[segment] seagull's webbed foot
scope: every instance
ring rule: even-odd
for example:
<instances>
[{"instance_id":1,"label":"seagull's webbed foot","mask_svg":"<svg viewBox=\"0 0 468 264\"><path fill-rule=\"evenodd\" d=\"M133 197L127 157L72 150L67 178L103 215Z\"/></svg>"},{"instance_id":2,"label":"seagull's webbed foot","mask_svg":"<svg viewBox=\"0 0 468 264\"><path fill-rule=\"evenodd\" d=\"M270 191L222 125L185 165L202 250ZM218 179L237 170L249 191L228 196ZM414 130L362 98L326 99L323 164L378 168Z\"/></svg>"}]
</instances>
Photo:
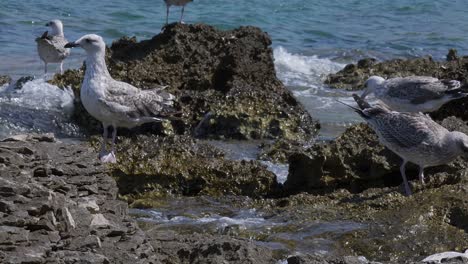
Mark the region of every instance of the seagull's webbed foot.
<instances>
[{"instance_id":1,"label":"seagull's webbed foot","mask_svg":"<svg viewBox=\"0 0 468 264\"><path fill-rule=\"evenodd\" d=\"M100 153L99 158L101 162L106 163L115 163L117 162L116 157L113 151L109 153Z\"/></svg>"}]
</instances>

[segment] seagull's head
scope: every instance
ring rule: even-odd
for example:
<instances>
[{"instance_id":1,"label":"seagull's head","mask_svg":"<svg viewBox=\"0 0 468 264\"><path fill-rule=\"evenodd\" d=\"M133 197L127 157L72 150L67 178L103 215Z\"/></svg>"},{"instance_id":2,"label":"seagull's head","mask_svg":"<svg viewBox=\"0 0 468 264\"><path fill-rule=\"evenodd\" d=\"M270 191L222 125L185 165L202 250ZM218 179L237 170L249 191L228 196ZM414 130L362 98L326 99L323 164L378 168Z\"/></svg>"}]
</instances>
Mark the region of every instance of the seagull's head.
<instances>
[{"instance_id":1,"label":"seagull's head","mask_svg":"<svg viewBox=\"0 0 468 264\"><path fill-rule=\"evenodd\" d=\"M385 80L385 79L379 76L371 76L364 84L365 89L361 97L364 99L367 95L375 91Z\"/></svg>"},{"instance_id":2,"label":"seagull's head","mask_svg":"<svg viewBox=\"0 0 468 264\"><path fill-rule=\"evenodd\" d=\"M89 34L83 36L77 40L73 42L70 42L65 45L65 48L81 47L82 48L89 54L99 53L100 52L104 52L106 47L105 43L102 37L98 35L94 34Z\"/></svg>"},{"instance_id":3,"label":"seagull's head","mask_svg":"<svg viewBox=\"0 0 468 264\"><path fill-rule=\"evenodd\" d=\"M52 20L45 24L47 25L44 25L51 28L51 30L50 34L54 36L59 36L59 35L63 36L63 25L61 21L57 19L53 20Z\"/></svg>"}]
</instances>

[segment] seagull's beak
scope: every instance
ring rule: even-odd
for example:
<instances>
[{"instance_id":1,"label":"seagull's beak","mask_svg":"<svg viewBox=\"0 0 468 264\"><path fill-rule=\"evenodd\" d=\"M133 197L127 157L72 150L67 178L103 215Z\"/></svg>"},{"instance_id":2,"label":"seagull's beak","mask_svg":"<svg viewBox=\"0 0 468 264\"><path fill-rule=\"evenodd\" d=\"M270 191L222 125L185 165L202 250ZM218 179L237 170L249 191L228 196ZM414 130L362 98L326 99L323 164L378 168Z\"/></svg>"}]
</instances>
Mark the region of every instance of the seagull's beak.
<instances>
[{"instance_id":1,"label":"seagull's beak","mask_svg":"<svg viewBox=\"0 0 468 264\"><path fill-rule=\"evenodd\" d=\"M79 47L80 45L74 42L70 42L68 43L63 47L68 48Z\"/></svg>"}]
</instances>

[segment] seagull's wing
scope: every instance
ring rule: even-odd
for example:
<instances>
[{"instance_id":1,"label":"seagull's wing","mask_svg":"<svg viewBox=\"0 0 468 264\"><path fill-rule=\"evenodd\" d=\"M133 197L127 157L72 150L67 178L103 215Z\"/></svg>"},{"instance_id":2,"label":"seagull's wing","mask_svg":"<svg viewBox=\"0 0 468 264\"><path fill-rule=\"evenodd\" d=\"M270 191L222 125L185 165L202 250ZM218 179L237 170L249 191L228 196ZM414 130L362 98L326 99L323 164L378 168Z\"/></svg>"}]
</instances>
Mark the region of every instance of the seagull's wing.
<instances>
[{"instance_id":1,"label":"seagull's wing","mask_svg":"<svg viewBox=\"0 0 468 264\"><path fill-rule=\"evenodd\" d=\"M422 104L429 101L440 99L447 95L447 91L452 91L460 87L460 82L453 80L440 80L436 78L423 76L409 76L411 77L399 78L395 78L385 81L383 85L387 92L387 96L397 99L408 101L413 104Z\"/></svg>"},{"instance_id":2,"label":"seagull's wing","mask_svg":"<svg viewBox=\"0 0 468 264\"><path fill-rule=\"evenodd\" d=\"M433 144L438 142L443 134L448 132L446 129L435 122L429 117L421 113L407 113L393 112L377 111L373 108L362 111L369 116L367 120L382 139L391 144L403 148L410 148L415 147L421 144Z\"/></svg>"},{"instance_id":3,"label":"seagull's wing","mask_svg":"<svg viewBox=\"0 0 468 264\"><path fill-rule=\"evenodd\" d=\"M47 30L41 37L36 39L37 44L40 48L41 52L57 52L62 59L66 58L70 53L70 49L64 47L68 42L66 38L58 36L52 36L48 35Z\"/></svg>"},{"instance_id":4,"label":"seagull's wing","mask_svg":"<svg viewBox=\"0 0 468 264\"><path fill-rule=\"evenodd\" d=\"M112 87L107 94L105 99L100 100L107 108L107 110L115 114L124 120L129 120L137 122L147 120L151 120L156 121L168 116L174 111L172 107L175 96L169 93L159 90L141 90L129 84L123 82L112 80L108 87Z\"/></svg>"}]
</instances>

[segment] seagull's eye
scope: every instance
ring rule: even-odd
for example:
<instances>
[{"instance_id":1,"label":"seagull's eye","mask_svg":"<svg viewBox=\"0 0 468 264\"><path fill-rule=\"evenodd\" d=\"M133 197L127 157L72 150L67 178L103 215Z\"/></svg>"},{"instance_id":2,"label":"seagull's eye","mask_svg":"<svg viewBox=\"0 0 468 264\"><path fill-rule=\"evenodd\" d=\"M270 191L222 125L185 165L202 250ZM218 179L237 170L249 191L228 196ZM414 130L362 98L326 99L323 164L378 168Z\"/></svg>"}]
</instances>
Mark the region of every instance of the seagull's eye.
<instances>
[{"instance_id":1,"label":"seagull's eye","mask_svg":"<svg viewBox=\"0 0 468 264\"><path fill-rule=\"evenodd\" d=\"M86 39L86 42L89 43L92 41L90 39Z\"/></svg>"}]
</instances>

